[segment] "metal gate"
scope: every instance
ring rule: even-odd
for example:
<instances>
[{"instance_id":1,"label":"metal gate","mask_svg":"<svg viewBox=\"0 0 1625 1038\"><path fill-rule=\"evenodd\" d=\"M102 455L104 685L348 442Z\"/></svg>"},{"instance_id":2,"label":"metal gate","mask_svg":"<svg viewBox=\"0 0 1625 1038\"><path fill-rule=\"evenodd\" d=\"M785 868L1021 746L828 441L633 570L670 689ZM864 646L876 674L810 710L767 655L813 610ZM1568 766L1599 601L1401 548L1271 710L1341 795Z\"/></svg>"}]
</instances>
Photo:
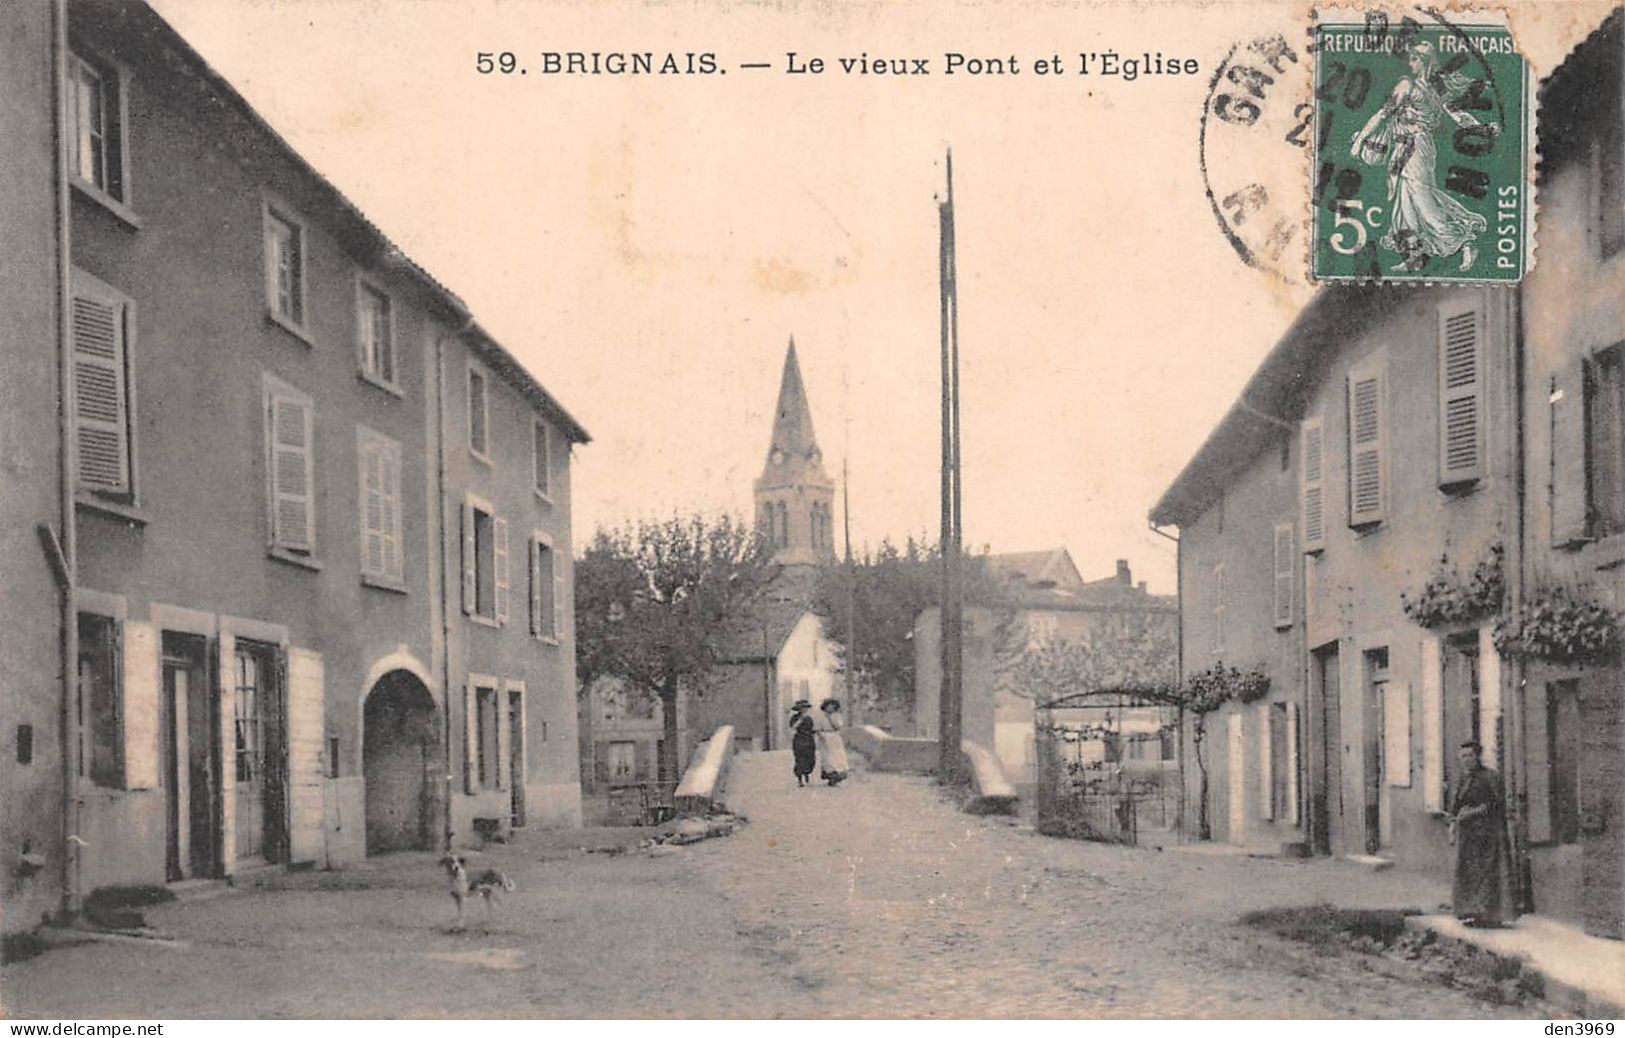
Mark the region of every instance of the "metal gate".
<instances>
[{"instance_id":1,"label":"metal gate","mask_svg":"<svg viewBox=\"0 0 1625 1038\"><path fill-rule=\"evenodd\" d=\"M1183 807L1177 748L1179 722L1177 709L1120 693L1087 693L1039 705L1035 712L1036 804L1038 829L1046 835L1130 845L1176 841Z\"/></svg>"}]
</instances>

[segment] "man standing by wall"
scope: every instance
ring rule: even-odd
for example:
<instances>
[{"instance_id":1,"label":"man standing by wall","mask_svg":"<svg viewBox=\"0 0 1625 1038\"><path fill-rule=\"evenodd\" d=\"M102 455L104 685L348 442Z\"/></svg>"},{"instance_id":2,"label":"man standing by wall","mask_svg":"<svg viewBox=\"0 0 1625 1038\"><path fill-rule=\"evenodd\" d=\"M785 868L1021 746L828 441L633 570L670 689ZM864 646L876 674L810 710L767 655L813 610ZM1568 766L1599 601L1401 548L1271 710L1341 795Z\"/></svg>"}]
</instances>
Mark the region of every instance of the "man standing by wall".
<instances>
[{"instance_id":1,"label":"man standing by wall","mask_svg":"<svg viewBox=\"0 0 1625 1038\"><path fill-rule=\"evenodd\" d=\"M1500 927L1504 913L1516 915L1510 883L1503 785L1498 773L1483 766L1477 741L1462 742L1458 755L1462 766L1451 792L1448 808L1451 822L1451 836L1456 850L1452 896L1455 916L1470 926Z\"/></svg>"}]
</instances>

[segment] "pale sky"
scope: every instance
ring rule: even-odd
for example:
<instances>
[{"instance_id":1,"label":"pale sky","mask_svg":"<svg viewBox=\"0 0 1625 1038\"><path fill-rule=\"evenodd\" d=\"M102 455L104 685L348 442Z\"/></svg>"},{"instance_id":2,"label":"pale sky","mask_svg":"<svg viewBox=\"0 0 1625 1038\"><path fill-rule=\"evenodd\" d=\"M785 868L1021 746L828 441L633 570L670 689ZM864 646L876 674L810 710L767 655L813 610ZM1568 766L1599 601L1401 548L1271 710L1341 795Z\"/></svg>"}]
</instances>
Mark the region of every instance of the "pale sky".
<instances>
[{"instance_id":1,"label":"pale sky","mask_svg":"<svg viewBox=\"0 0 1625 1038\"><path fill-rule=\"evenodd\" d=\"M1279 25L1304 25L1302 7L1279 4L871 3L560 3L537 0L153 0L155 7L298 149L422 265L466 300L477 316L594 435L575 455L575 524L578 542L600 524L694 509L752 515L751 483L763 466L785 343L795 336L821 445L833 475L849 457L854 542L936 533L939 518L937 210L944 147L954 148L960 282L966 543L1003 552L1067 545L1087 579L1108 575L1121 557L1158 593L1175 590L1174 545L1146 530L1146 512L1210 431L1307 295L1243 265L1220 234L1202 190L1196 133L1213 68L1232 45ZM723 76L545 76L539 70L547 50L715 51ZM1541 75L1607 13L1606 4L1550 2L1515 10L1517 40ZM1112 50L1199 59L1199 75L1118 78L1033 75L1033 58ZM935 75L906 78L843 76L834 58L861 54L930 56ZM1021 58L1018 76L941 75L944 52ZM528 75L476 75L476 51L516 51ZM787 50L829 62L824 76L783 74Z\"/></svg>"}]
</instances>

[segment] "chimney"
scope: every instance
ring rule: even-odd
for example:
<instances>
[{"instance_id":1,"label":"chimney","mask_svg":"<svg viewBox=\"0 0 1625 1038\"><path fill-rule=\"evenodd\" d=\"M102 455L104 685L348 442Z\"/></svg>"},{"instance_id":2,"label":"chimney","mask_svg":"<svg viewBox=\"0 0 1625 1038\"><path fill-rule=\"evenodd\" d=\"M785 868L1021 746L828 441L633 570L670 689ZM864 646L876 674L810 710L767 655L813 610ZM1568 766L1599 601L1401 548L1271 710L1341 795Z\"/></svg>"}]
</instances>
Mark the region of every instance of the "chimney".
<instances>
[{"instance_id":1,"label":"chimney","mask_svg":"<svg viewBox=\"0 0 1625 1038\"><path fill-rule=\"evenodd\" d=\"M1127 560L1120 559L1116 561L1116 579L1119 584L1126 586L1132 586L1132 580L1130 568Z\"/></svg>"}]
</instances>

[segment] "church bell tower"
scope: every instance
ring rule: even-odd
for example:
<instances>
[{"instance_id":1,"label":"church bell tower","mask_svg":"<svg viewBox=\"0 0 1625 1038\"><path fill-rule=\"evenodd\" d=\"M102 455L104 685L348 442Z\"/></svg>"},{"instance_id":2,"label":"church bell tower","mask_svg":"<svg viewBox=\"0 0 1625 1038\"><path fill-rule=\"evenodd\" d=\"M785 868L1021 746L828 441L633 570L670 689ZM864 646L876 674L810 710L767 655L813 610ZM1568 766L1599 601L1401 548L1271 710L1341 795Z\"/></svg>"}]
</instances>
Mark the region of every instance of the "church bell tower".
<instances>
[{"instance_id":1,"label":"church bell tower","mask_svg":"<svg viewBox=\"0 0 1625 1038\"><path fill-rule=\"evenodd\" d=\"M763 473L755 482L757 522L776 548L775 561L784 566L810 566L835 560L833 512L834 483L823 467L794 343L791 338L785 359L770 445Z\"/></svg>"}]
</instances>

